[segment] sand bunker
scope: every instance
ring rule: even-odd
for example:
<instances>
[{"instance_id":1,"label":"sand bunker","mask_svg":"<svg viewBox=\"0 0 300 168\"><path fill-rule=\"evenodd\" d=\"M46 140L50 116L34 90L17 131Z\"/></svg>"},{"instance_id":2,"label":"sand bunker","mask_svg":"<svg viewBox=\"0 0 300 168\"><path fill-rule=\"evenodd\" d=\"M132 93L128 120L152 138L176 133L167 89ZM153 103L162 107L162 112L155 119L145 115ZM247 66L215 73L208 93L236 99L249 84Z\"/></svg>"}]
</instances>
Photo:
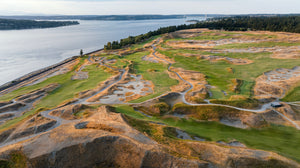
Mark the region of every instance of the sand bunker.
<instances>
[{"instance_id":1,"label":"sand bunker","mask_svg":"<svg viewBox=\"0 0 300 168\"><path fill-rule=\"evenodd\" d=\"M240 43L248 43L261 42L266 40L253 40L235 39L222 39L220 40L213 41L209 40L189 40L173 41L169 41L168 40L167 45L172 47L175 48L212 48L216 46L229 44Z\"/></svg>"},{"instance_id":2,"label":"sand bunker","mask_svg":"<svg viewBox=\"0 0 300 168\"><path fill-rule=\"evenodd\" d=\"M86 66L91 64L88 59L86 60L85 60L84 64L77 70L79 71L75 71L75 75L74 75L70 78L73 80L81 80L88 79L89 75L88 77L88 72L84 72L82 71L85 67Z\"/></svg>"},{"instance_id":3,"label":"sand bunker","mask_svg":"<svg viewBox=\"0 0 300 168\"><path fill-rule=\"evenodd\" d=\"M260 98L264 97L265 98L272 98L270 97L277 98L283 98L287 92L289 90L293 88L296 84L300 82L300 67L298 66L292 69L283 69L283 68L264 73L263 75L257 78L256 83L254 90L255 95Z\"/></svg>"},{"instance_id":4,"label":"sand bunker","mask_svg":"<svg viewBox=\"0 0 300 168\"><path fill-rule=\"evenodd\" d=\"M159 63L161 61L159 60L155 57L154 58L153 54L149 54L151 55L146 55L143 57L142 58L143 61L147 61L155 63Z\"/></svg>"},{"instance_id":5,"label":"sand bunker","mask_svg":"<svg viewBox=\"0 0 300 168\"><path fill-rule=\"evenodd\" d=\"M124 84L121 84L117 85L117 89L113 91L113 93L105 96L99 99L100 103L107 104L121 104L128 101L153 93L152 84L148 81L143 80L142 78L143 77L139 75L137 76L131 75L132 80Z\"/></svg>"}]
</instances>

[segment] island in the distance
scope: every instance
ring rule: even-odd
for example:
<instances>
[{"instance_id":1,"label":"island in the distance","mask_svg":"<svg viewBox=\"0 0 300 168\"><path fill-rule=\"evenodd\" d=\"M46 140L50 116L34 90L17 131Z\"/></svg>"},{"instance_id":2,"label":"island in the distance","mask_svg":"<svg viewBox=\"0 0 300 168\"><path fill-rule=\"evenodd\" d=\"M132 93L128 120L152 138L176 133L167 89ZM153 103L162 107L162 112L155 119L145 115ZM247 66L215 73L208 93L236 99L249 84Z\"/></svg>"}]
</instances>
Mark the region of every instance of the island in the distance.
<instances>
[{"instance_id":1,"label":"island in the distance","mask_svg":"<svg viewBox=\"0 0 300 168\"><path fill-rule=\"evenodd\" d=\"M42 21L28 20L24 20L6 19L1 19L0 17L0 30L7 30L26 29L45 28L51 28L65 26L73 25L77 25L80 23L77 21Z\"/></svg>"}]
</instances>

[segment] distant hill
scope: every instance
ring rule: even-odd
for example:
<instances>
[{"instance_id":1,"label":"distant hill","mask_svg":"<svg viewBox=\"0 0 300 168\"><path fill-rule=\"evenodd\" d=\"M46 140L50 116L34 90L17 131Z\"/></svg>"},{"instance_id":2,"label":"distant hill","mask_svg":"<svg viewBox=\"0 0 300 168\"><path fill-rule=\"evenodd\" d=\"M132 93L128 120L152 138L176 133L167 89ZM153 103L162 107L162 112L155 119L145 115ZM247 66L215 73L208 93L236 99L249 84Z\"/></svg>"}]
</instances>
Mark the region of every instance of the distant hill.
<instances>
[{"instance_id":1,"label":"distant hill","mask_svg":"<svg viewBox=\"0 0 300 168\"><path fill-rule=\"evenodd\" d=\"M183 18L186 16L184 15L59 15L55 16L0 16L1 18L12 19L20 19L39 20L71 20L69 19L76 20L111 20L109 21L118 20L144 20L163 19L176 19Z\"/></svg>"},{"instance_id":2,"label":"distant hill","mask_svg":"<svg viewBox=\"0 0 300 168\"><path fill-rule=\"evenodd\" d=\"M0 16L0 18L9 19L31 20L108 20L112 21L117 20L143 20L164 19L177 19L191 17L197 17L218 18L230 17L241 16L261 17L290 16L300 16L300 14L259 14L239 15L231 15L211 14L202 14L174 15L154 15L148 14L150 15L60 15L32 16L28 15L16 16Z\"/></svg>"},{"instance_id":3,"label":"distant hill","mask_svg":"<svg viewBox=\"0 0 300 168\"><path fill-rule=\"evenodd\" d=\"M0 19L0 30L6 30L21 29L25 29L44 28L48 28L59 27L63 26L76 25L80 23L76 21L43 21L25 20L6 19Z\"/></svg>"}]
</instances>

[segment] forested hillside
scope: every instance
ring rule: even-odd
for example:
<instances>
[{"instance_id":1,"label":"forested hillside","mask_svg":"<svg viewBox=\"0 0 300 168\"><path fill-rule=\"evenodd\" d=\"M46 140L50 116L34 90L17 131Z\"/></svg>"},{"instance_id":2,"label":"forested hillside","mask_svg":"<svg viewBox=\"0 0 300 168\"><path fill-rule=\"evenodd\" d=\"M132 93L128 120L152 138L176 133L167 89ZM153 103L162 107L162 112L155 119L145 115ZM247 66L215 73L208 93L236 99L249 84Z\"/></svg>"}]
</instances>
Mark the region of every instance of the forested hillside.
<instances>
[{"instance_id":1,"label":"forested hillside","mask_svg":"<svg viewBox=\"0 0 300 168\"><path fill-rule=\"evenodd\" d=\"M195 28L204 28L224 30L231 31L264 30L269 31L279 31L296 33L300 33L300 16L285 16L263 17L239 16L234 16L236 17L216 18L194 24L186 25L187 24L176 26L172 26L161 28L155 31L151 31L145 34L142 34L134 37L132 36L127 37L129 38L121 39L119 43L118 41L109 42L103 47L106 49L118 49L128 45L137 43L148 39L153 36L160 35L166 33L175 32L173 31Z\"/></svg>"},{"instance_id":2,"label":"forested hillside","mask_svg":"<svg viewBox=\"0 0 300 168\"><path fill-rule=\"evenodd\" d=\"M25 20L6 19L0 19L0 30L4 30L21 29L25 29L42 28L46 28L59 27L61 26L76 25L80 23L76 21L43 21Z\"/></svg>"},{"instance_id":3,"label":"forested hillside","mask_svg":"<svg viewBox=\"0 0 300 168\"><path fill-rule=\"evenodd\" d=\"M242 16L238 16L236 17L219 19L208 22L201 23L196 26L201 26L213 29L222 29L230 31L237 31L256 30L279 31L287 32L300 33L300 16L294 16L272 17L258 17Z\"/></svg>"}]
</instances>

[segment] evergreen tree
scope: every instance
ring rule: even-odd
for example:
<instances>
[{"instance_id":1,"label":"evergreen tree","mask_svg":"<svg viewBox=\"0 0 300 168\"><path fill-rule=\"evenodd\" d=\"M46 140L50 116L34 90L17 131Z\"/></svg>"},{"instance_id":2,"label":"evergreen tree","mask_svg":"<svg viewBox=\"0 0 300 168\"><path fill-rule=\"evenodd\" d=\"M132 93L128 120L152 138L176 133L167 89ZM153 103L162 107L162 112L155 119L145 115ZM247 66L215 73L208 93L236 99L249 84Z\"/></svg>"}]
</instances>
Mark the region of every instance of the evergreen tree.
<instances>
[{"instance_id":1,"label":"evergreen tree","mask_svg":"<svg viewBox=\"0 0 300 168\"><path fill-rule=\"evenodd\" d=\"M83 56L83 50L81 48L80 52L80 56Z\"/></svg>"}]
</instances>

